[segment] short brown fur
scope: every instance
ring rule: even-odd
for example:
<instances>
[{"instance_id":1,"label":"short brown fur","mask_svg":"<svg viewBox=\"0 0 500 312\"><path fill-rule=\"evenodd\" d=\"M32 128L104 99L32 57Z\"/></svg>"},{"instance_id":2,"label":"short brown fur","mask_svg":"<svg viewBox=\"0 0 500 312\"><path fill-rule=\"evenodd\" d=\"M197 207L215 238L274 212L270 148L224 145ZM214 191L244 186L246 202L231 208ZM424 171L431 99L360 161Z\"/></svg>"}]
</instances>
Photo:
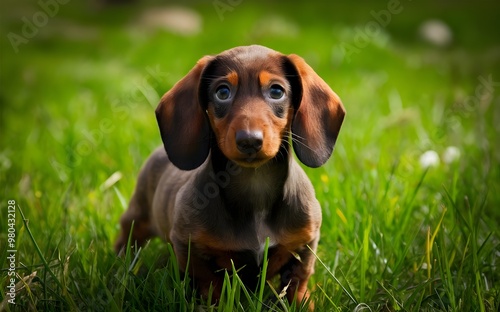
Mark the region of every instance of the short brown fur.
<instances>
[{"instance_id":1,"label":"short brown fur","mask_svg":"<svg viewBox=\"0 0 500 312\"><path fill-rule=\"evenodd\" d=\"M231 260L245 284L251 288L257 285L266 237L270 238L268 279L276 275L281 275L281 289L287 289L287 298L291 303L295 296L299 302L308 298L307 282L314 270L315 257L311 250L316 251L321 223L321 209L311 184L304 171L293 158L289 139L292 138L293 148L299 159L307 166L318 167L328 160L333 149L345 112L340 99L303 59L295 55L287 56L262 46L235 47L218 55L203 57L191 71L164 95L156 111L160 132L164 146L153 153L140 172L136 188L127 210L121 218L122 231L115 245L116 252L122 251L132 230L131 239L141 245L148 239L157 236L172 243L181 270L189 273L203 296L207 296L212 285L214 299L220 298L224 270L231 271Z\"/></svg>"}]
</instances>

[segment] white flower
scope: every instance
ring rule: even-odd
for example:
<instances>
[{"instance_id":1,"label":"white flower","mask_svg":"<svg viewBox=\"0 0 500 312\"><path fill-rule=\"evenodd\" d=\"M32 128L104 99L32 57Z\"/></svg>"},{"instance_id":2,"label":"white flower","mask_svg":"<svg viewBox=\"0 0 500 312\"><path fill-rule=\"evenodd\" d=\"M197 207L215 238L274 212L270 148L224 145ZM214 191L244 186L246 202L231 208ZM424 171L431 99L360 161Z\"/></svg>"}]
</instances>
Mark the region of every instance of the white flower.
<instances>
[{"instance_id":1,"label":"white flower","mask_svg":"<svg viewBox=\"0 0 500 312\"><path fill-rule=\"evenodd\" d=\"M442 156L442 159L444 163L449 164L459 159L461 155L460 151L457 147L453 146L448 146L450 147L447 147Z\"/></svg>"},{"instance_id":2,"label":"white flower","mask_svg":"<svg viewBox=\"0 0 500 312\"><path fill-rule=\"evenodd\" d=\"M451 43L453 39L453 35L451 29L447 24L440 20L428 20L421 24L420 29L420 35L423 39L432 44L439 47L443 47L447 46Z\"/></svg>"},{"instance_id":3,"label":"white flower","mask_svg":"<svg viewBox=\"0 0 500 312\"><path fill-rule=\"evenodd\" d=\"M436 152L432 150L428 150L420 156L419 161L421 166L425 169L431 167L436 167L439 165L440 159L439 161L439 156Z\"/></svg>"}]
</instances>

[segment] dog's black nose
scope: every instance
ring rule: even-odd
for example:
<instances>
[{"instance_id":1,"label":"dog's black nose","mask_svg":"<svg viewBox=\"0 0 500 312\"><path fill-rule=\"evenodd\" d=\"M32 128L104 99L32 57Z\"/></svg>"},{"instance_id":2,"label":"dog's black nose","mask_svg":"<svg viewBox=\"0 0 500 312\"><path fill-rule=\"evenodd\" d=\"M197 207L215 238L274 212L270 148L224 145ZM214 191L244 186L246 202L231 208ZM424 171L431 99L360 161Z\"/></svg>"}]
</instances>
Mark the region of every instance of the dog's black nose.
<instances>
[{"instance_id":1,"label":"dog's black nose","mask_svg":"<svg viewBox=\"0 0 500 312\"><path fill-rule=\"evenodd\" d=\"M251 131L241 130L236 132L236 141L237 147L239 151L245 154L254 154L261 150L263 142L263 135L262 131Z\"/></svg>"}]
</instances>

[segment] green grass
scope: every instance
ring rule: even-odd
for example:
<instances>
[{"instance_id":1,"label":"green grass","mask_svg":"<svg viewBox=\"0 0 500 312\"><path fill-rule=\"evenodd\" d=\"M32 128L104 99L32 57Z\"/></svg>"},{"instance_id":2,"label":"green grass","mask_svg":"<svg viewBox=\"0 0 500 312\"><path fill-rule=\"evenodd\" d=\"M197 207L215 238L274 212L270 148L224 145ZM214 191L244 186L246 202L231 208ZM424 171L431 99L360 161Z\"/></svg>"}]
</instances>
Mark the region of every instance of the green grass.
<instances>
[{"instance_id":1,"label":"green grass","mask_svg":"<svg viewBox=\"0 0 500 312\"><path fill-rule=\"evenodd\" d=\"M271 284L260 283L258 290L244 288L237 274L226 274L223 298L218 306L200 299L190 285L189 277L180 274L171 247L155 239L137 253L118 259L111 248L119 230L118 221L132 193L139 168L150 152L161 143L153 111L160 97L205 54L215 54L230 47L255 43L303 56L342 98L348 113L332 158L322 169L306 169L323 209L323 222L315 275L309 280L316 311L498 311L500 307L500 105L500 42L498 38L498 6L494 2L458 3L415 1L401 1L402 11L348 59L342 56L342 47L355 44L356 32L374 20L370 12L386 9L389 1L324 4L257 3L244 0L220 19L211 2L191 1L187 5L203 16L202 32L187 37L161 30L137 28L137 16L152 3L145 0L132 5L98 9L88 2L61 5L56 16L15 53L6 37L9 32L21 32L23 15L31 18L40 9L35 1L7 1L0 4L0 52L0 179L2 190L0 233L0 301L5 302L9 280L7 200L16 200L16 282L18 286L16 306L4 304L6 311L156 311L198 311L200 306L209 311L265 311L270 304L272 311L305 311L306 307L289 306ZM429 18L441 18L453 30L453 43L447 48L437 48L418 39L418 25ZM434 150L442 157L448 145L457 147L462 155L457 161L423 169L418 159L426 150ZM488 76L495 82L489 88L477 89Z\"/></svg>"}]
</instances>

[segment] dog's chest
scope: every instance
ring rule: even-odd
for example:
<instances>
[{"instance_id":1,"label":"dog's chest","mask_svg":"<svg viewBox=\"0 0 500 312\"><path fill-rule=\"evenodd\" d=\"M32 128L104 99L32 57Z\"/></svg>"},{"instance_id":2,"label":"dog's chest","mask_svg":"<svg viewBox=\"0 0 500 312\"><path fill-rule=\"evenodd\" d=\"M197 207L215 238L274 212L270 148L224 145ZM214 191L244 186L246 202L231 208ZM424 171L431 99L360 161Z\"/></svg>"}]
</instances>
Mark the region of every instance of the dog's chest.
<instances>
[{"instance_id":1,"label":"dog's chest","mask_svg":"<svg viewBox=\"0 0 500 312\"><path fill-rule=\"evenodd\" d=\"M222 247L229 252L242 252L246 255L252 255L256 264L262 262L266 241L269 237L269 248L279 243L279 236L280 230L269 216L274 215L277 206L282 207L284 185L286 178L286 168L265 166L261 168L242 168L237 174L231 175L227 185L223 185L220 190L219 196L212 201L213 205L210 205L210 212L204 215L208 222L203 222L211 231L211 235L224 243Z\"/></svg>"},{"instance_id":2,"label":"dog's chest","mask_svg":"<svg viewBox=\"0 0 500 312\"><path fill-rule=\"evenodd\" d=\"M236 227L233 226L232 237L229 239L227 244L228 250L239 252L243 252L249 256L251 256L257 265L261 263L263 258L266 243L266 239L269 238L269 249L278 243L278 238L275 232L266 222L264 213L257 213L247 219L247 222ZM251 259L247 259L247 261L251 261Z\"/></svg>"},{"instance_id":3,"label":"dog's chest","mask_svg":"<svg viewBox=\"0 0 500 312\"><path fill-rule=\"evenodd\" d=\"M254 225L255 232L255 244L254 242L253 250L257 256L257 262L260 263L262 259L264 251L267 237L269 239L269 247L272 247L276 245L279 240L274 232L269 226L265 219L265 217L259 214L255 214L255 227Z\"/></svg>"},{"instance_id":4,"label":"dog's chest","mask_svg":"<svg viewBox=\"0 0 500 312\"><path fill-rule=\"evenodd\" d=\"M252 251L258 264L261 262L265 248L266 238L269 238L269 247L275 246L278 242L277 229L273 228L268 217L277 201L282 199L277 194L281 193L276 190L276 184L273 185L271 180L253 179L248 179L243 187L242 185L239 191L243 190L245 194L241 194L232 200L229 209L234 213L229 222L233 230L232 242L233 240L236 249Z\"/></svg>"}]
</instances>

